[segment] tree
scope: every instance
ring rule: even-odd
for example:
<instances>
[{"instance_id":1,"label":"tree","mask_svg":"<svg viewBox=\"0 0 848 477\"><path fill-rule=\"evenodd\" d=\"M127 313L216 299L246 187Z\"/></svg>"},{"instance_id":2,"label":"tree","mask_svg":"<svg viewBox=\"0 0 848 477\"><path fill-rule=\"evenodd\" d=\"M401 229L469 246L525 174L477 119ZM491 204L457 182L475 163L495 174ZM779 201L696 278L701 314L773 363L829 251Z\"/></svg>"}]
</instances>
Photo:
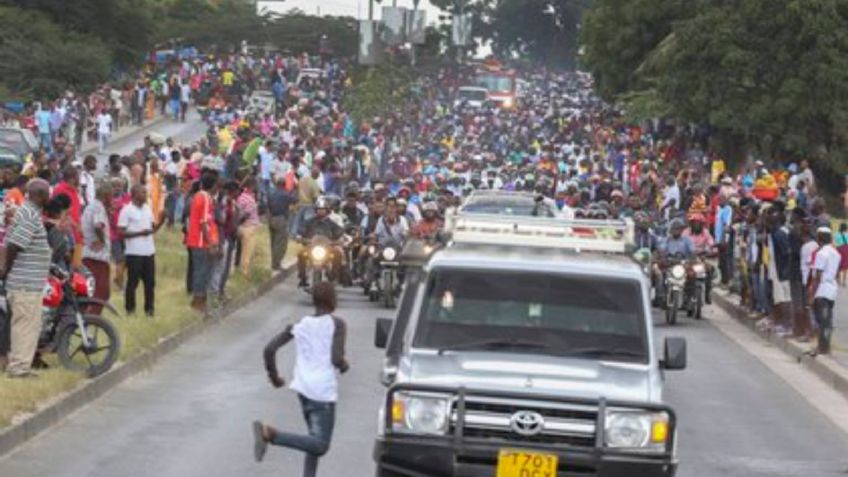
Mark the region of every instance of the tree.
<instances>
[{"instance_id":1,"label":"tree","mask_svg":"<svg viewBox=\"0 0 848 477\"><path fill-rule=\"evenodd\" d=\"M112 61L110 49L97 38L66 31L51 21L47 15L11 7L0 7L0 81L13 97L27 99L40 99L57 96L68 88L85 90L93 87L108 77Z\"/></svg>"},{"instance_id":2,"label":"tree","mask_svg":"<svg viewBox=\"0 0 848 477\"><path fill-rule=\"evenodd\" d=\"M639 69L651 54L671 32L674 22L684 19L694 11L696 3L691 0L596 0L594 7L586 12L582 26L580 42L583 47L582 66L592 73L598 93L606 100L613 101L620 95L643 90L650 87L650 82L637 75Z\"/></svg>"},{"instance_id":3,"label":"tree","mask_svg":"<svg viewBox=\"0 0 848 477\"><path fill-rule=\"evenodd\" d=\"M112 57L122 65L127 66L139 63L150 46L155 32L155 27L147 0L0 0L4 3L17 6L22 9L42 13L66 30L89 37L99 38L110 49Z\"/></svg>"},{"instance_id":4,"label":"tree","mask_svg":"<svg viewBox=\"0 0 848 477\"><path fill-rule=\"evenodd\" d=\"M500 0L493 10L490 32L493 50L501 56L508 57L516 54L532 61L546 66L572 69L576 66L579 26L583 12L589 4L589 0Z\"/></svg>"},{"instance_id":5,"label":"tree","mask_svg":"<svg viewBox=\"0 0 848 477\"><path fill-rule=\"evenodd\" d=\"M412 98L415 81L415 74L411 69L399 63L388 61L376 66L365 67L356 71L352 79L353 85L345 94L343 101L344 109L349 111L355 123L359 124L377 117L385 118L396 112L402 111L407 102Z\"/></svg>"}]
</instances>

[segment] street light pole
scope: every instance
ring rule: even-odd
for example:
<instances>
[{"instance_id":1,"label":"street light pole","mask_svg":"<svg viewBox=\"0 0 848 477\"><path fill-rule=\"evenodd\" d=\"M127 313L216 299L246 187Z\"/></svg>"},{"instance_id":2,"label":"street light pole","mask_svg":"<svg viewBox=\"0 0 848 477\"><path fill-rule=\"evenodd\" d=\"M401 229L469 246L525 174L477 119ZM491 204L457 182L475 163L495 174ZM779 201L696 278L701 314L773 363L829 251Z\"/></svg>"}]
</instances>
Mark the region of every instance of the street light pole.
<instances>
[{"instance_id":1,"label":"street light pole","mask_svg":"<svg viewBox=\"0 0 848 477\"><path fill-rule=\"evenodd\" d=\"M417 59L416 56L416 45L414 41L410 42L411 48L411 66L415 68ZM417 27L415 24L417 17L417 11L419 4L420 0L413 0L413 12L412 16L413 28ZM425 27L425 42L426 40L426 25Z\"/></svg>"}]
</instances>

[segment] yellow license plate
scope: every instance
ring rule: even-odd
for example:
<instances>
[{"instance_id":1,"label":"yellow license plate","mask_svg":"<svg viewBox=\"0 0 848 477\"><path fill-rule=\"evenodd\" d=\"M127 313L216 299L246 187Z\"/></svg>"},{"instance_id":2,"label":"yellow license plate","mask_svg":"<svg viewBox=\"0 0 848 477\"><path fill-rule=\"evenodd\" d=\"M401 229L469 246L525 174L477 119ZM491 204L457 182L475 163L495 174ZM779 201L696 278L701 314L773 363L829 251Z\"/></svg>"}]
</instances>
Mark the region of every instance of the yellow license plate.
<instances>
[{"instance_id":1,"label":"yellow license plate","mask_svg":"<svg viewBox=\"0 0 848 477\"><path fill-rule=\"evenodd\" d=\"M553 454L530 452L521 450L507 449L502 449L499 453L497 472L496 477L556 477L558 466L558 456Z\"/></svg>"}]
</instances>

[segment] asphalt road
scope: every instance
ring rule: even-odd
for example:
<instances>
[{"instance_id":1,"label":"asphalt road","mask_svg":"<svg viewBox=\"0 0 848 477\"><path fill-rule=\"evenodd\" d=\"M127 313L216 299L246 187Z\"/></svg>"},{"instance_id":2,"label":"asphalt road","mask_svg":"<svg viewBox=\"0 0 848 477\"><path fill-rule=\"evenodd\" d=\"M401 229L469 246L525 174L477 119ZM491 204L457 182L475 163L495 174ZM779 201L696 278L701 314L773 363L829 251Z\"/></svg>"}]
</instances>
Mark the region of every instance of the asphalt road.
<instances>
[{"instance_id":1,"label":"asphalt road","mask_svg":"<svg viewBox=\"0 0 848 477\"><path fill-rule=\"evenodd\" d=\"M262 366L261 351L266 341L289 321L309 312L308 297L289 280L224 322L183 346L147 373L134 378L0 461L0 477L41 477L51 475L78 477L146 476L155 477L300 476L302 456L295 452L272 447L262 465L253 462L249 422L259 417L283 429L299 432L304 429L293 392L270 388ZM667 376L667 399L679 411L681 476L686 477L808 477L845 475L848 468L848 438L802 398L800 394L708 322L683 321L672 332L690 339L690 369ZM339 314L348 320L351 371L342 377L335 438L329 454L322 461L318 473L323 476L373 476L371 451L382 387L376 382L382 355L371 346L375 317L391 315L352 289L341 291ZM278 357L281 369L290 374L292 350L284 348ZM669 331L660 325L660 336Z\"/></svg>"},{"instance_id":2,"label":"asphalt road","mask_svg":"<svg viewBox=\"0 0 848 477\"><path fill-rule=\"evenodd\" d=\"M95 148L94 154L98 157L98 167L100 171L106 171L108 166L108 155L114 153L128 155L143 144L143 138L152 133L157 133L167 137L172 137L177 144L190 144L197 140L204 135L207 127L205 123L201 121L199 115L192 109L187 115L187 121L183 123L166 118L152 125L152 121L147 121L146 125L137 131L115 140L110 143L105 154L96 153L96 143L92 143Z\"/></svg>"}]
</instances>

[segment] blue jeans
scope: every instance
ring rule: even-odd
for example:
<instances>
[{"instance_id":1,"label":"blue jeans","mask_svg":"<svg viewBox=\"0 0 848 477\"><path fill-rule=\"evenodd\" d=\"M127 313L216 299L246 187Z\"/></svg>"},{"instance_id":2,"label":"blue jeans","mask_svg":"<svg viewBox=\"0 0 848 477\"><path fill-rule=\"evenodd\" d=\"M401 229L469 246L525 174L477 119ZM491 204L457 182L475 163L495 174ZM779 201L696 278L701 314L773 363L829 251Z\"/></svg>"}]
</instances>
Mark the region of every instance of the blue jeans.
<instances>
[{"instance_id":1,"label":"blue jeans","mask_svg":"<svg viewBox=\"0 0 848 477\"><path fill-rule=\"evenodd\" d=\"M305 477L316 477L318 459L328 452L333 432L335 417L335 403L315 401L299 395L302 410L308 429L308 436L274 431L270 441L274 445L302 451L306 453L303 475Z\"/></svg>"},{"instance_id":2,"label":"blue jeans","mask_svg":"<svg viewBox=\"0 0 848 477\"><path fill-rule=\"evenodd\" d=\"M819 337L818 350L824 353L829 353L831 348L831 340L833 329L833 311L835 302L826 298L818 297L814 299L813 306L814 315L818 328Z\"/></svg>"},{"instance_id":3,"label":"blue jeans","mask_svg":"<svg viewBox=\"0 0 848 477\"><path fill-rule=\"evenodd\" d=\"M50 133L40 133L39 138L40 136L40 143L43 149L47 152L52 152L53 147L52 146L52 138Z\"/></svg>"},{"instance_id":4,"label":"blue jeans","mask_svg":"<svg viewBox=\"0 0 848 477\"><path fill-rule=\"evenodd\" d=\"M755 310L765 314L770 313L770 303L768 291L768 279L760 272L752 272L752 283L756 306L755 305Z\"/></svg>"}]
</instances>

